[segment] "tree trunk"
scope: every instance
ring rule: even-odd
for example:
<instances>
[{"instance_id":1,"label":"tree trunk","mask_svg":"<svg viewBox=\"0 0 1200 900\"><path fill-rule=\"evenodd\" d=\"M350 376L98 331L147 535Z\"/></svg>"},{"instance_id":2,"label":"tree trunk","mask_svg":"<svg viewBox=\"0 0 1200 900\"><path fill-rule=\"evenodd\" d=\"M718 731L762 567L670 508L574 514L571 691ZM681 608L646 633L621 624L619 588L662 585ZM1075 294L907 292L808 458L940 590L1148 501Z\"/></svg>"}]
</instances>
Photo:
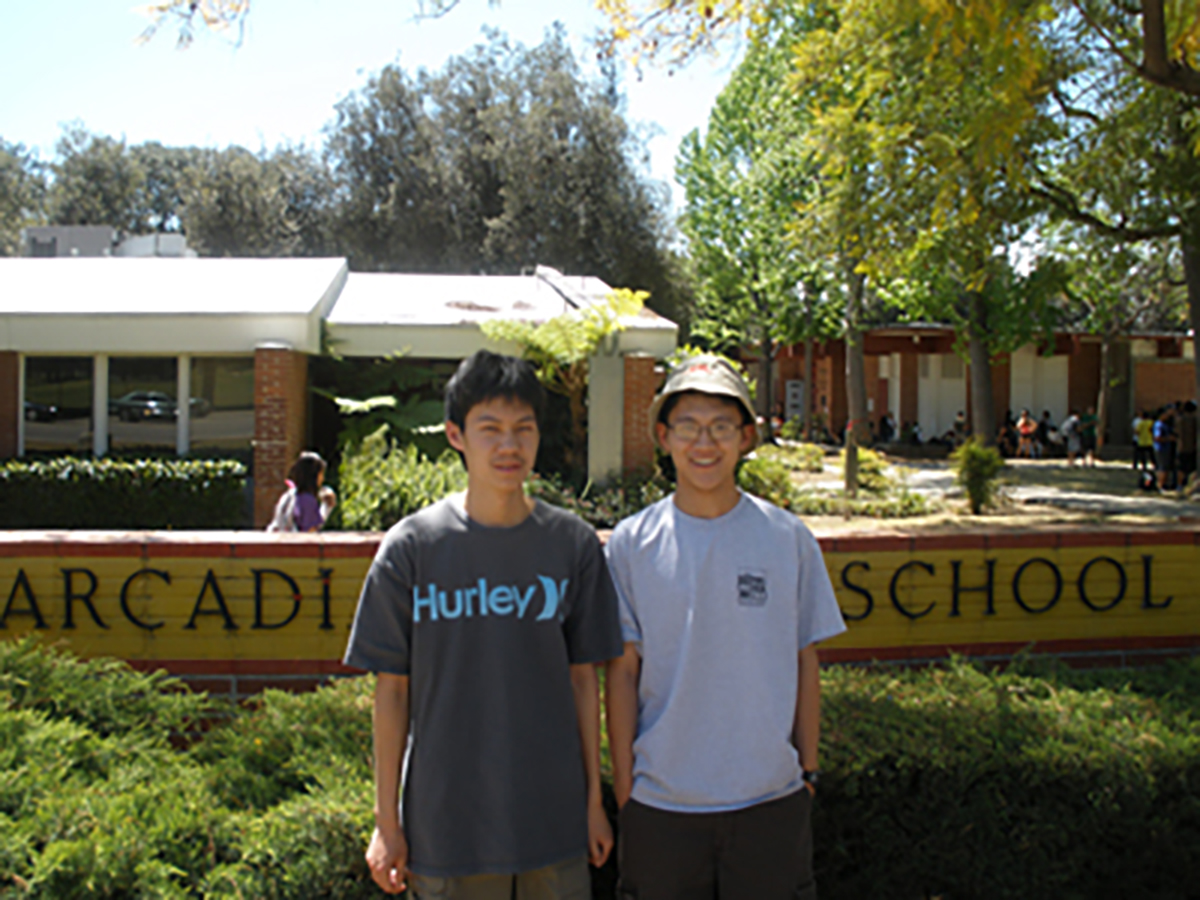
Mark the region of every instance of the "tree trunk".
<instances>
[{"instance_id":1,"label":"tree trunk","mask_svg":"<svg viewBox=\"0 0 1200 900\"><path fill-rule=\"evenodd\" d=\"M988 340L988 321L986 301L982 294L976 291L968 294L969 321L968 327L972 419L972 433L986 445L991 446L995 444L996 422Z\"/></svg>"},{"instance_id":2,"label":"tree trunk","mask_svg":"<svg viewBox=\"0 0 1200 900\"><path fill-rule=\"evenodd\" d=\"M1100 367L1100 384L1097 401L1097 450L1105 445L1107 437L1108 420L1110 412L1111 358L1111 349L1113 338L1112 330L1106 328L1102 335Z\"/></svg>"},{"instance_id":3,"label":"tree trunk","mask_svg":"<svg viewBox=\"0 0 1200 900\"><path fill-rule=\"evenodd\" d=\"M861 307L865 284L865 276L852 270L850 277L850 290L846 307L846 377L848 416L845 432L845 485L846 495L852 498L857 495L858 480L857 447L866 442L868 437L866 407L865 364L863 350L863 336L860 329Z\"/></svg>"},{"instance_id":4,"label":"tree trunk","mask_svg":"<svg viewBox=\"0 0 1200 900\"><path fill-rule=\"evenodd\" d=\"M1194 390L1193 397L1200 400L1200 221L1194 228L1184 233L1181 238L1192 334L1194 355Z\"/></svg>"},{"instance_id":5,"label":"tree trunk","mask_svg":"<svg viewBox=\"0 0 1200 900\"><path fill-rule=\"evenodd\" d=\"M813 357L814 347L814 342L810 331L804 342L805 364L801 411L802 433L804 441L814 441L814 436L812 427L814 406L813 402L815 369Z\"/></svg>"}]
</instances>

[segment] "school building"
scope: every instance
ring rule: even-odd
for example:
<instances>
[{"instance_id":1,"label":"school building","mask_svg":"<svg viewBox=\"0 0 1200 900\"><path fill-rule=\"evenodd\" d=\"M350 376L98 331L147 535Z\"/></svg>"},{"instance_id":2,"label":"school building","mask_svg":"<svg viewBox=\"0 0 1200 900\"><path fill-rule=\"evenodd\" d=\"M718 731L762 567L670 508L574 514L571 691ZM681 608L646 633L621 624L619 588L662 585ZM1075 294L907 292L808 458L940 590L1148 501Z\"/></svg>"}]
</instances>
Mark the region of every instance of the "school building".
<instances>
[{"instance_id":1,"label":"school building","mask_svg":"<svg viewBox=\"0 0 1200 900\"><path fill-rule=\"evenodd\" d=\"M345 259L225 259L172 256L109 256L0 259L0 459L43 453L88 453L100 456L127 448L156 453L239 456L251 464L256 525L265 525L295 455L311 441L309 360L332 347L343 357L375 358L401 354L419 361L457 361L484 347L511 353L517 348L486 341L479 326L490 319L545 320L603 302L612 289L598 278L569 276L544 266L521 276L470 276L351 273ZM653 449L647 435L646 413L658 384L655 363L676 348L677 325L645 308L607 341L590 361L592 376L589 397L589 474L596 480L653 465Z\"/></svg>"},{"instance_id":2,"label":"school building","mask_svg":"<svg viewBox=\"0 0 1200 900\"><path fill-rule=\"evenodd\" d=\"M876 328L865 333L864 344L867 414L875 424L890 410L899 427L915 421L926 440L950 431L959 410L971 417L970 366L953 350L958 336L951 326L912 324ZM1047 346L1028 345L995 361L991 371L997 428L1009 409L1016 415L1025 407L1038 419L1048 409L1055 423L1061 422L1072 408L1081 411L1098 404L1101 381L1101 339L1097 336L1059 332ZM1138 334L1121 338L1112 346L1110 407L1108 442L1115 445L1131 445L1130 424L1135 412L1194 397L1195 338L1177 334ZM813 355L813 408L838 435L848 419L845 373L846 349L843 341L816 342ZM803 343L781 348L776 358L773 396L783 401L785 419L800 415L806 369Z\"/></svg>"}]
</instances>

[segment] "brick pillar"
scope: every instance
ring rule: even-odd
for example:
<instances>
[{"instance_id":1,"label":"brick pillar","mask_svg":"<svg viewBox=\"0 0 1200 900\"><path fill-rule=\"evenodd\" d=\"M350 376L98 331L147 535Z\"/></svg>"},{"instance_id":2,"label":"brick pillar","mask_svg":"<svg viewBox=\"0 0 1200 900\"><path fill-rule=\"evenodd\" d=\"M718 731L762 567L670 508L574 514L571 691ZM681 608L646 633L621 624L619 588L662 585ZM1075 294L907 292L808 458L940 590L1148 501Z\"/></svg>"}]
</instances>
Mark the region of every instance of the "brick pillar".
<instances>
[{"instance_id":1,"label":"brick pillar","mask_svg":"<svg viewBox=\"0 0 1200 900\"><path fill-rule=\"evenodd\" d=\"M15 351L0 351L0 459L16 457L18 446L19 417L23 412L19 395L19 357Z\"/></svg>"},{"instance_id":2,"label":"brick pillar","mask_svg":"<svg viewBox=\"0 0 1200 900\"><path fill-rule=\"evenodd\" d=\"M625 475L653 473L655 462L655 447L650 431L649 409L660 384L660 375L655 370L654 357L629 355L624 358L624 404L623 421L622 468Z\"/></svg>"},{"instance_id":3,"label":"brick pillar","mask_svg":"<svg viewBox=\"0 0 1200 900\"><path fill-rule=\"evenodd\" d=\"M307 356L285 346L267 345L256 348L255 357L254 512L255 528L263 528L269 523L277 500L285 485L286 473L303 447L307 424Z\"/></svg>"}]
</instances>

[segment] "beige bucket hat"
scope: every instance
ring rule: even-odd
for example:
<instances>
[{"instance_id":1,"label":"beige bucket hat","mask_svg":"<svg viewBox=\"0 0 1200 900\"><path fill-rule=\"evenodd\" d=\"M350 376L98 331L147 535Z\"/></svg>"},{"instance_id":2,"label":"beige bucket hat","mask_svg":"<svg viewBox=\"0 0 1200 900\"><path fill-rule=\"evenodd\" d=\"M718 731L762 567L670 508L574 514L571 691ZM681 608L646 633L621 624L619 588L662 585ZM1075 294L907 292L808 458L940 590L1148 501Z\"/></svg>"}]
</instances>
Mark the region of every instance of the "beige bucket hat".
<instances>
[{"instance_id":1,"label":"beige bucket hat","mask_svg":"<svg viewBox=\"0 0 1200 900\"><path fill-rule=\"evenodd\" d=\"M671 370L663 386L650 407L649 424L652 439L657 447L657 436L655 428L663 404L667 398L675 394L692 391L732 398L741 405L751 422L757 423L757 416L753 407L747 385L742 377L726 359L712 355L701 355L689 358ZM758 430L756 424L752 449L758 442Z\"/></svg>"}]
</instances>

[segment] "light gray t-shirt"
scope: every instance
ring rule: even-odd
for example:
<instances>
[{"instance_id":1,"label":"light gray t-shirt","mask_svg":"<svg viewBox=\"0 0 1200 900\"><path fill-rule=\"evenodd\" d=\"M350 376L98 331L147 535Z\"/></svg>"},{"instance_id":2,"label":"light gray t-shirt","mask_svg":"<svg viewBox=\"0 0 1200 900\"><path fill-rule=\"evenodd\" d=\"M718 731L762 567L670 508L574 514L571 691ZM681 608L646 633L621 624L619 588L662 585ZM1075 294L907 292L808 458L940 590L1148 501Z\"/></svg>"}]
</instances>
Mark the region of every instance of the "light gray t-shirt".
<instances>
[{"instance_id":1,"label":"light gray t-shirt","mask_svg":"<svg viewBox=\"0 0 1200 900\"><path fill-rule=\"evenodd\" d=\"M619 524L606 547L609 566L619 594L623 640L636 645L642 658L637 735L634 745L634 799L651 807L682 812L713 812L743 808L793 793L802 783L798 754L791 741L798 687L798 650L841 633L845 628L819 546L810 531L796 516L745 493L732 511L715 519L696 518L679 510L670 496Z\"/></svg>"},{"instance_id":2,"label":"light gray t-shirt","mask_svg":"<svg viewBox=\"0 0 1200 900\"><path fill-rule=\"evenodd\" d=\"M569 666L617 657L622 649L615 594L595 531L576 516L539 502L526 520L513 528L489 528L469 520L458 498L449 498L401 521L387 533L365 580L344 663L367 670L410 676L410 738L401 809L414 873L442 877L527 871L584 855L587 849L586 787Z\"/></svg>"}]
</instances>

